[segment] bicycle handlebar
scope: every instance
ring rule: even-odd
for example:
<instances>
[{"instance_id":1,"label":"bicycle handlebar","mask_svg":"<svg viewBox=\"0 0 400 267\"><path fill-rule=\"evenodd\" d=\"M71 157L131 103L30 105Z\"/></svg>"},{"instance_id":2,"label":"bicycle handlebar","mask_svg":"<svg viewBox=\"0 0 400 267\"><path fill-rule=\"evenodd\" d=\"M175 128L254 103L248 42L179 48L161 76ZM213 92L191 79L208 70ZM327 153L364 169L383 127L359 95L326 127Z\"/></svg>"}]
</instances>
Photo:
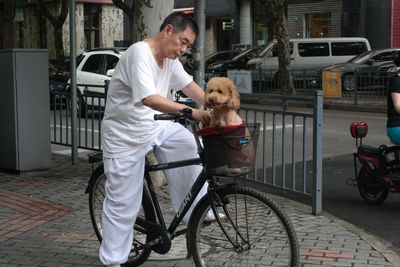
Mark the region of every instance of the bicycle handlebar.
<instances>
[{"instance_id":1,"label":"bicycle handlebar","mask_svg":"<svg viewBox=\"0 0 400 267\"><path fill-rule=\"evenodd\" d=\"M155 114L154 116L154 120L171 120L188 119L192 120L192 110L189 108L184 108L178 113L173 113Z\"/></svg>"}]
</instances>

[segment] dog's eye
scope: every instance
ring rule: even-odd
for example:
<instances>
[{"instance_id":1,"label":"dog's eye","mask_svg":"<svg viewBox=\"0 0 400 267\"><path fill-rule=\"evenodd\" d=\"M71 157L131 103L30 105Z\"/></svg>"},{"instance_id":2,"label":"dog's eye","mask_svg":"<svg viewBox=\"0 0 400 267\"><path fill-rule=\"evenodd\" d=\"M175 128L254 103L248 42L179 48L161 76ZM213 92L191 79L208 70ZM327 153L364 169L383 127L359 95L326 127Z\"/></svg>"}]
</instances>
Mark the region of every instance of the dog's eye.
<instances>
[{"instance_id":1,"label":"dog's eye","mask_svg":"<svg viewBox=\"0 0 400 267\"><path fill-rule=\"evenodd\" d=\"M223 90L218 89L217 92L220 94L224 93L221 91Z\"/></svg>"},{"instance_id":2,"label":"dog's eye","mask_svg":"<svg viewBox=\"0 0 400 267\"><path fill-rule=\"evenodd\" d=\"M209 88L208 93L211 93L215 90L211 89L210 89Z\"/></svg>"}]
</instances>

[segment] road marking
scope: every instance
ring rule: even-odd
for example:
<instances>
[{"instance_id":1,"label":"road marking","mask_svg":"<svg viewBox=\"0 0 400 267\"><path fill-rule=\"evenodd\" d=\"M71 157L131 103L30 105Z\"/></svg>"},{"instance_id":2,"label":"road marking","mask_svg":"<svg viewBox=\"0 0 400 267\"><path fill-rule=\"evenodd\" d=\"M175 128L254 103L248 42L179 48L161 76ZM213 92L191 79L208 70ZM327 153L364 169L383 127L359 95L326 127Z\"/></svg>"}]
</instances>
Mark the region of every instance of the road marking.
<instances>
[{"instance_id":1,"label":"road marking","mask_svg":"<svg viewBox=\"0 0 400 267\"><path fill-rule=\"evenodd\" d=\"M291 124L286 124L285 127L285 129L289 128L293 128L293 125ZM273 130L273 126L268 125L268 126L265 127L266 130ZM283 127L282 125L279 125L275 126L275 129L282 129ZM297 124L296 123L295 128L302 127L305 125L301 124ZM262 132L264 128L261 125L260 129Z\"/></svg>"},{"instance_id":2,"label":"road marking","mask_svg":"<svg viewBox=\"0 0 400 267\"><path fill-rule=\"evenodd\" d=\"M71 149L66 149L68 150L53 150L52 153L60 155L70 155L71 153ZM92 152L94 151L83 149L78 149L78 154Z\"/></svg>"},{"instance_id":3,"label":"road marking","mask_svg":"<svg viewBox=\"0 0 400 267\"><path fill-rule=\"evenodd\" d=\"M60 128L65 129L69 128L67 129L69 130L73 129L69 126L67 127L63 125L63 126L51 124L50 126L51 128L55 128L55 127L59 129ZM97 130L93 130L89 128L87 128L88 133L89 132L99 133L101 131ZM85 132L86 130L85 128L81 128L81 130L80 128L81 132Z\"/></svg>"}]
</instances>

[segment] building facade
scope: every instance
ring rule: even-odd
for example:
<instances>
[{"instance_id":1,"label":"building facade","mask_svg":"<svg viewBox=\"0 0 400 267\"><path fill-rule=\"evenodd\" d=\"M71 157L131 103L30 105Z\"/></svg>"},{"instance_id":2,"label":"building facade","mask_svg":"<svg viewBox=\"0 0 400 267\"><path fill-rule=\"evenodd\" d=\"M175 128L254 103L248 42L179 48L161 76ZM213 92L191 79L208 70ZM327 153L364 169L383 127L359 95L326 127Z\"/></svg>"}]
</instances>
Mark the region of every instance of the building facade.
<instances>
[{"instance_id":1,"label":"building facade","mask_svg":"<svg viewBox=\"0 0 400 267\"><path fill-rule=\"evenodd\" d=\"M287 11L288 32L290 38L313 38L336 37L365 37L370 41L372 48L400 47L400 0L289 0ZM263 45L274 39L274 24L271 18L268 8L263 0L256 0L214 1L206 0L206 7L207 24L206 31L206 54L216 51L238 47L243 47ZM194 6L194 0L175 0L175 8L189 8ZM227 23L233 27L228 29L224 28Z\"/></svg>"},{"instance_id":2,"label":"building facade","mask_svg":"<svg viewBox=\"0 0 400 267\"><path fill-rule=\"evenodd\" d=\"M75 8L77 50L77 54L82 53L84 50L96 47L114 47L116 43L122 41L124 37L123 25L124 21L123 11L115 6L111 0L76 0ZM0 48L47 48L49 51L49 59L55 59L53 28L34 1L28 0L20 0L14 8L15 12L14 16L0 24L2 30ZM63 27L63 46L66 55L69 56L69 17L68 15ZM60 5L59 1L49 1L47 6L53 14L57 14ZM1 2L0 3L0 11L2 11Z\"/></svg>"},{"instance_id":3,"label":"building facade","mask_svg":"<svg viewBox=\"0 0 400 267\"><path fill-rule=\"evenodd\" d=\"M397 45L392 40L392 34L393 24L392 19L397 18L400 11L396 6L397 0L340 0L313 0L303 1L291 1L288 7L288 27L290 38L307 38L330 37L365 37L370 41L372 48L385 48Z\"/></svg>"},{"instance_id":4,"label":"building facade","mask_svg":"<svg viewBox=\"0 0 400 267\"><path fill-rule=\"evenodd\" d=\"M400 0L289 0L287 11L289 38L354 37L365 37L370 41L372 48L400 47ZM209 54L216 51L263 45L274 39L274 23L271 18L268 8L263 0L220 0L216 1L206 0L206 36L205 53ZM128 23L122 10L116 7L111 0L76 0L77 54L94 47L109 47L126 45L129 35ZM52 27L35 4L36 0L18 0L14 10L10 0L0 0L0 49L9 48L48 48L51 60L54 56ZM174 9L193 14L195 0L174 0ZM69 20L68 16L63 28L63 37L64 49L69 56ZM59 0L48 0L49 7L55 11L59 6ZM125 0L130 4L132 0Z\"/></svg>"}]
</instances>

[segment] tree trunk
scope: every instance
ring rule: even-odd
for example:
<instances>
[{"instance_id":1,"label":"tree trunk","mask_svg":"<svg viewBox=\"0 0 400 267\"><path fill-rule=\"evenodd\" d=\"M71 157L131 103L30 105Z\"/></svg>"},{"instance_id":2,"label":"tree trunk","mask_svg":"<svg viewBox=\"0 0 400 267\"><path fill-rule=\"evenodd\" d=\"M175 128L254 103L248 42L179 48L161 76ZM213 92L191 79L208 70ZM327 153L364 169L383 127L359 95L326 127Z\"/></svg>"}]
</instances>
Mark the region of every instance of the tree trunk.
<instances>
[{"instance_id":1,"label":"tree trunk","mask_svg":"<svg viewBox=\"0 0 400 267\"><path fill-rule=\"evenodd\" d=\"M65 23L68 13L68 9L67 0L62 0L61 3L56 3L55 2L53 6L49 6L47 2L46 5L43 0L38 0L38 3L47 19L53 27L54 39L54 46L56 55L56 59L58 67L63 67L65 59L63 43L62 32L63 24Z\"/></svg>"},{"instance_id":2,"label":"tree trunk","mask_svg":"<svg viewBox=\"0 0 400 267\"><path fill-rule=\"evenodd\" d=\"M60 28L57 27L56 29L54 26L53 30L54 34L54 41L56 57L58 67L63 67L65 63L65 57L64 53L63 42L62 27Z\"/></svg>"},{"instance_id":3,"label":"tree trunk","mask_svg":"<svg viewBox=\"0 0 400 267\"><path fill-rule=\"evenodd\" d=\"M143 40L149 37L153 36L158 33L162 22L173 10L174 2L173 0L142 0L137 2L134 18L134 25L135 41Z\"/></svg>"},{"instance_id":4,"label":"tree trunk","mask_svg":"<svg viewBox=\"0 0 400 267\"><path fill-rule=\"evenodd\" d=\"M294 85L292 76L290 72L290 66L291 62L290 55L289 36L288 35L286 17L283 11L278 17L276 23L276 33L278 49L278 54L279 68L277 78L278 76L278 84L281 89L282 94L287 95L295 95Z\"/></svg>"}]
</instances>

